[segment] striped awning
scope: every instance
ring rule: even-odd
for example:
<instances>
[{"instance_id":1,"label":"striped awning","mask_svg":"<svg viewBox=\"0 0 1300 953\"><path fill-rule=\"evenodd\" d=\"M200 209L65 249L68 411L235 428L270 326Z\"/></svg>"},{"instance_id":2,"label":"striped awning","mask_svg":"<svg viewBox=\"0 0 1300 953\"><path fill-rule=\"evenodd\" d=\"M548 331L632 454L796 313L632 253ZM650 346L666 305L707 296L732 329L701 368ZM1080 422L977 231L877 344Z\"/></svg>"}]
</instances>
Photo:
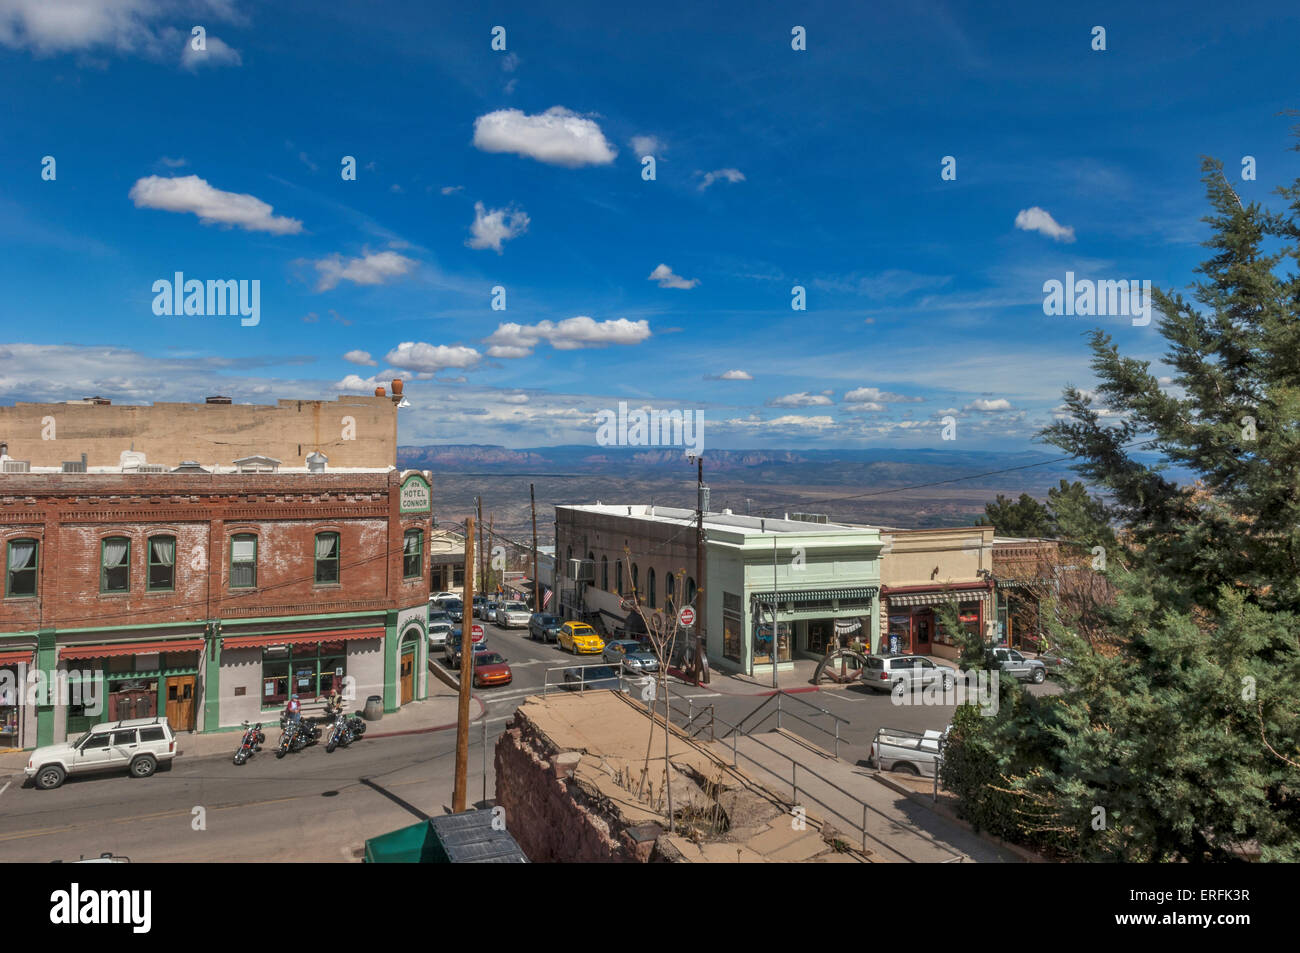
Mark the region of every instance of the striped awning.
<instances>
[{"instance_id":1,"label":"striped awning","mask_svg":"<svg viewBox=\"0 0 1300 953\"><path fill-rule=\"evenodd\" d=\"M832 589L818 589L779 591L775 594L778 604L792 604L796 605L837 600L844 602L873 599L879 593L879 587L870 586ZM772 591L753 593L753 599L765 605L770 604L773 597Z\"/></svg>"},{"instance_id":2,"label":"striped awning","mask_svg":"<svg viewBox=\"0 0 1300 953\"><path fill-rule=\"evenodd\" d=\"M5 664L19 662L29 662L33 660L34 653L35 649L30 649L0 652L0 664Z\"/></svg>"},{"instance_id":3,"label":"striped awning","mask_svg":"<svg viewBox=\"0 0 1300 953\"><path fill-rule=\"evenodd\" d=\"M173 652L198 651L206 645L202 638L140 642L125 642L106 644L61 646L59 652L59 658L69 660Z\"/></svg>"},{"instance_id":4,"label":"striped awning","mask_svg":"<svg viewBox=\"0 0 1300 953\"><path fill-rule=\"evenodd\" d=\"M327 642L383 638L385 634L385 627L372 627L344 630L331 630L310 632L281 633L238 636L224 636L221 641L224 649L296 644L311 642Z\"/></svg>"},{"instance_id":5,"label":"striped awning","mask_svg":"<svg viewBox=\"0 0 1300 953\"><path fill-rule=\"evenodd\" d=\"M972 602L987 602L989 593L985 588L976 590L958 590L886 594L885 598L890 608L910 606L933 606L951 602L955 603Z\"/></svg>"}]
</instances>

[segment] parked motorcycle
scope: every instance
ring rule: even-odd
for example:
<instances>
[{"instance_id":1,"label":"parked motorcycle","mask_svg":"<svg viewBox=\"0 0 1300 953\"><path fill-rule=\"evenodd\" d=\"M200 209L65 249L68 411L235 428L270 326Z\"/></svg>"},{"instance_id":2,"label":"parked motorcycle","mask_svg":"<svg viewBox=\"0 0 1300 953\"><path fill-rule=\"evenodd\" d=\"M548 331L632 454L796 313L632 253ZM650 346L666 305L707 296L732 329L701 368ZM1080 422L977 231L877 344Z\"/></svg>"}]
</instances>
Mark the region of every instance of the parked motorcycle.
<instances>
[{"instance_id":1,"label":"parked motorcycle","mask_svg":"<svg viewBox=\"0 0 1300 953\"><path fill-rule=\"evenodd\" d=\"M349 719L340 713L331 713L331 724L326 745L326 753L332 753L338 746L349 747L354 738Z\"/></svg>"},{"instance_id":2,"label":"parked motorcycle","mask_svg":"<svg viewBox=\"0 0 1300 953\"><path fill-rule=\"evenodd\" d=\"M282 758L291 751L297 752L308 746L315 744L320 738L322 733L320 727L316 726L312 719L305 717L301 717L296 721L290 721L287 717L282 715L280 723L282 732L276 751L276 758Z\"/></svg>"},{"instance_id":3,"label":"parked motorcycle","mask_svg":"<svg viewBox=\"0 0 1300 953\"><path fill-rule=\"evenodd\" d=\"M245 730L239 746L234 756L234 764L238 766L243 764L255 753L260 750L265 741L265 737L261 723L251 726L247 720L242 723Z\"/></svg>"}]
</instances>

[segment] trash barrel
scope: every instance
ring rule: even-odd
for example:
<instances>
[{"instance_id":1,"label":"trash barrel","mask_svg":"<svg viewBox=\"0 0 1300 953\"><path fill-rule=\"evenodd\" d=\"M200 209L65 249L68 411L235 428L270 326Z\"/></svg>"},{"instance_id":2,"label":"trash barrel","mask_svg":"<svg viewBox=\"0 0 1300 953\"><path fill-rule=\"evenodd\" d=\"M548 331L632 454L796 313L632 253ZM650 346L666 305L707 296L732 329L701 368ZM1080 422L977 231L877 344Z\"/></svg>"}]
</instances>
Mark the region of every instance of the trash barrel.
<instances>
[{"instance_id":1,"label":"trash barrel","mask_svg":"<svg viewBox=\"0 0 1300 953\"><path fill-rule=\"evenodd\" d=\"M365 720L370 721L378 720L382 719L383 713L383 704L382 697L377 695L372 695L367 698L362 715Z\"/></svg>"}]
</instances>

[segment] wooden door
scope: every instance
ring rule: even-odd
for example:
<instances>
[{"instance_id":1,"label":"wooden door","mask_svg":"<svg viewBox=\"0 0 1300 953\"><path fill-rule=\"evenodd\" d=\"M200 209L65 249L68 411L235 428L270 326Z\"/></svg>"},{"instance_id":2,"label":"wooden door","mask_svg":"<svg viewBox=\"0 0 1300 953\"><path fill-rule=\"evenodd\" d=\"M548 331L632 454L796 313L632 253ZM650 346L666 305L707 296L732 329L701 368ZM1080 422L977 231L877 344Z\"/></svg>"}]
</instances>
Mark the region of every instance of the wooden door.
<instances>
[{"instance_id":1,"label":"wooden door","mask_svg":"<svg viewBox=\"0 0 1300 953\"><path fill-rule=\"evenodd\" d=\"M174 731L193 731L195 723L195 700L194 695L196 675L168 677L166 693L166 717Z\"/></svg>"},{"instance_id":2,"label":"wooden door","mask_svg":"<svg viewBox=\"0 0 1300 953\"><path fill-rule=\"evenodd\" d=\"M915 653L920 654L929 654L931 650L931 634L932 616L928 613L919 615L914 618L915 632Z\"/></svg>"},{"instance_id":3,"label":"wooden door","mask_svg":"<svg viewBox=\"0 0 1300 953\"><path fill-rule=\"evenodd\" d=\"M415 654L414 651L402 654L400 665L401 695L400 704L404 705L414 699L414 686Z\"/></svg>"}]
</instances>

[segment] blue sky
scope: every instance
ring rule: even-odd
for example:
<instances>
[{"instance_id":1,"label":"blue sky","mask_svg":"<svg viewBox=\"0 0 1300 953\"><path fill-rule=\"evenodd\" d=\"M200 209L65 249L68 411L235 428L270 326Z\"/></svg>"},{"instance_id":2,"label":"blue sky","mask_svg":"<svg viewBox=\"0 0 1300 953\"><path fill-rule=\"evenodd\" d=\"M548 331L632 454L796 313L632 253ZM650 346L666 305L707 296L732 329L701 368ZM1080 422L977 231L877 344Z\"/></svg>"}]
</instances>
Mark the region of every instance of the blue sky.
<instances>
[{"instance_id":1,"label":"blue sky","mask_svg":"<svg viewBox=\"0 0 1300 953\"><path fill-rule=\"evenodd\" d=\"M695 4L566 4L560 19L521 3L470 11L417 3L55 2L0 0L0 284L0 402L104 395L123 401L331 397L403 376L412 406L400 412L402 443L595 444L597 413L618 404L702 412L706 447L913 447L1022 450L1052 417L1064 384L1092 385L1084 333L1107 326L1124 352L1160 361L1161 338L1125 317L1046 316L1042 283L1067 273L1185 288L1205 251L1200 156L1220 157L1242 197L1277 204L1271 192L1300 171L1289 133L1298 18L1295 7L1186 5L1176 17L1138 5L937 4L746 4L708 13ZM155 316L153 283L181 271L188 278L260 281L260 322L252 328L229 316ZM1256 157L1257 181L1239 179L1244 155ZM940 440L945 414L957 421L956 444ZM356 181L340 177L342 156L356 157ZM793 286L806 288L807 310L791 310ZM656 156L655 181L641 178L645 152ZM792 27L805 27L807 50L791 49ZM193 26L204 26L206 51L191 50ZM941 179L942 157L956 158L956 179ZM506 310L491 309L493 287L506 288ZM505 51L490 48L496 25L505 27ZM42 179L42 157L55 157L55 179ZM1096 25L1106 28L1106 50L1092 50Z\"/></svg>"}]
</instances>

